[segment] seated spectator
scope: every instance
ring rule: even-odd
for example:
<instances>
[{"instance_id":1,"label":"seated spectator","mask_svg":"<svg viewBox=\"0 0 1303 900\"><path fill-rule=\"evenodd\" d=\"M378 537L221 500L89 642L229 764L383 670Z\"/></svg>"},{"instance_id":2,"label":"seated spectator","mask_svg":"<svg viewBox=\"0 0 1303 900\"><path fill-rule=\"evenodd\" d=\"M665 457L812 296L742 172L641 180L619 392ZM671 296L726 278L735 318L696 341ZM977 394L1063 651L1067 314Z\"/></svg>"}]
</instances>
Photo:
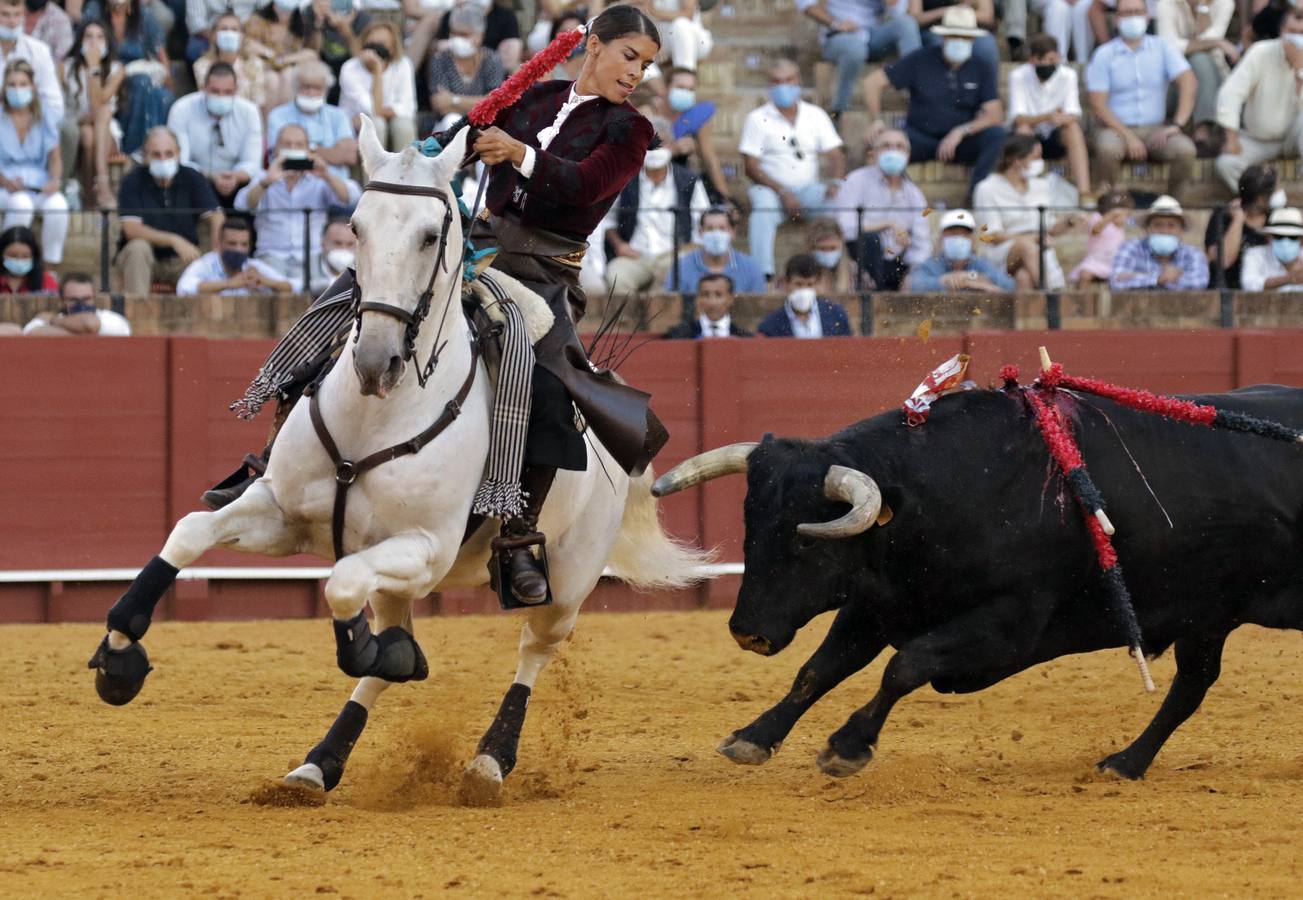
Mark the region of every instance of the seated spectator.
<instances>
[{"instance_id":1,"label":"seated spectator","mask_svg":"<svg viewBox=\"0 0 1303 900\"><path fill-rule=\"evenodd\" d=\"M1248 249L1270 243L1265 229L1270 211L1286 204L1285 193L1277 188L1277 171L1269 165L1259 164L1245 169L1239 180L1236 199L1215 209L1209 219L1204 240L1205 249L1210 269L1210 285L1240 290L1243 255ZM1218 281L1219 261L1224 275L1224 281Z\"/></svg>"},{"instance_id":2,"label":"seated spectator","mask_svg":"<svg viewBox=\"0 0 1303 900\"><path fill-rule=\"evenodd\" d=\"M923 214L929 205L921 190L908 176L906 169L910 154L910 141L903 131L891 129L878 132L869 142L873 155L872 161L849 174L833 202L847 252L858 259L860 268L877 290L897 291L911 269L928 258L930 251L930 234Z\"/></svg>"},{"instance_id":3,"label":"seated spectator","mask_svg":"<svg viewBox=\"0 0 1303 900\"><path fill-rule=\"evenodd\" d=\"M170 63L166 48L166 34L153 16L149 16L139 0L109 0L106 8L100 0L90 0L83 9L82 20L101 20L106 25L119 60L123 65L126 84L122 94L123 101L117 117L123 132L120 143L123 153L133 154L141 148L149 130L166 122L167 113L172 101Z\"/></svg>"},{"instance_id":4,"label":"seated spectator","mask_svg":"<svg viewBox=\"0 0 1303 900\"><path fill-rule=\"evenodd\" d=\"M1067 61L1070 47L1074 58L1079 64L1088 61L1095 46L1095 36L1090 17L1093 9L1101 4L1087 0L1042 0L1038 3L1034 0L1032 4L1040 7L1044 31L1054 39L1061 60Z\"/></svg>"},{"instance_id":5,"label":"seated spectator","mask_svg":"<svg viewBox=\"0 0 1303 900\"><path fill-rule=\"evenodd\" d=\"M699 61L709 56L713 46L713 35L702 23L700 11L697 0L652 0L642 6L646 13L657 22L663 44L669 54L671 66L695 70Z\"/></svg>"},{"instance_id":6,"label":"seated spectator","mask_svg":"<svg viewBox=\"0 0 1303 900\"><path fill-rule=\"evenodd\" d=\"M274 0L261 6L245 21L245 39L265 49L277 68L288 69L303 64L323 62L314 47L308 45L305 18L306 13L299 0Z\"/></svg>"},{"instance_id":7,"label":"seated spectator","mask_svg":"<svg viewBox=\"0 0 1303 900\"><path fill-rule=\"evenodd\" d=\"M1241 42L1246 48L1253 42L1278 39L1282 34L1284 22L1294 5L1290 0L1269 0L1259 8L1257 1L1247 10L1241 8ZM1253 15L1246 24L1246 11L1252 11Z\"/></svg>"},{"instance_id":8,"label":"seated spectator","mask_svg":"<svg viewBox=\"0 0 1303 900\"><path fill-rule=\"evenodd\" d=\"M530 54L538 52L559 34L578 28L584 24L584 9L580 7L565 7L550 23L540 14L539 24L548 24L549 28L545 34L546 43L535 49L529 49ZM549 76L549 80L562 80L573 81L577 80L584 61L585 45L581 42L571 53L567 59L555 66ZM535 32L531 30L531 39ZM535 30L539 27L536 23Z\"/></svg>"},{"instance_id":9,"label":"seated spectator","mask_svg":"<svg viewBox=\"0 0 1303 900\"><path fill-rule=\"evenodd\" d=\"M806 252L813 256L825 270L818 289L821 293L843 294L857 290L853 268L853 256L846 254L841 228L837 220L829 216L812 219L806 231Z\"/></svg>"},{"instance_id":10,"label":"seated spectator","mask_svg":"<svg viewBox=\"0 0 1303 900\"><path fill-rule=\"evenodd\" d=\"M355 205L361 191L356 183L338 176L333 167L326 165L320 151L310 151L307 133L301 126L290 124L281 129L275 148L274 161L259 179L243 188L236 197L236 209L254 213L258 240L256 258L265 262L284 276L301 284L305 260L320 250L320 237L330 207ZM303 209L314 209L309 227L310 246L305 246ZM312 169L288 168L309 159Z\"/></svg>"},{"instance_id":11,"label":"seated spectator","mask_svg":"<svg viewBox=\"0 0 1303 900\"><path fill-rule=\"evenodd\" d=\"M607 217L611 225L605 233L608 261L605 277L608 289L623 294L639 293L665 281L672 267L677 236L678 246L700 242L693 221L709 208L709 201L700 179L684 166L672 164L669 147L661 146L647 151L641 173L624 187ZM663 121L657 131L665 132Z\"/></svg>"},{"instance_id":12,"label":"seated spectator","mask_svg":"<svg viewBox=\"0 0 1303 900\"><path fill-rule=\"evenodd\" d=\"M232 67L236 75L238 97L250 102L264 114L281 102L280 78L272 51L251 40L246 40L242 21L235 13L227 12L219 15L213 26L213 44L208 51L194 61L193 69L196 82L201 85L205 83L211 67L220 62Z\"/></svg>"},{"instance_id":13,"label":"seated spectator","mask_svg":"<svg viewBox=\"0 0 1303 900\"><path fill-rule=\"evenodd\" d=\"M168 127L178 139L181 150L181 164L198 170L209 180L222 206L230 208L237 192L261 172L262 140L262 122L258 108L248 100L237 96L237 75L230 65L220 62L210 67L200 91L182 97L173 104L168 117Z\"/></svg>"},{"instance_id":14,"label":"seated spectator","mask_svg":"<svg viewBox=\"0 0 1303 900\"><path fill-rule=\"evenodd\" d=\"M461 7L478 11L484 19L482 46L493 51L509 73L520 66L523 48L517 16L509 3L495 0L456 0L452 9L440 18L433 36L440 50L449 39L454 31L451 24L452 13ZM425 48L429 46L430 38L426 36L422 45L422 36L418 30L409 44L409 53L414 61L424 58ZM601 9L593 8L589 14L595 16Z\"/></svg>"},{"instance_id":15,"label":"seated spectator","mask_svg":"<svg viewBox=\"0 0 1303 900\"><path fill-rule=\"evenodd\" d=\"M1161 196L1150 206L1146 216L1146 238L1127 241L1118 251L1110 279L1110 287L1114 290L1160 290L1197 291L1206 289L1209 282L1207 259L1198 249L1181 241L1181 235L1187 225L1181 205L1172 196ZM1119 0L1124 4L1130 0Z\"/></svg>"},{"instance_id":16,"label":"seated spectator","mask_svg":"<svg viewBox=\"0 0 1303 900\"><path fill-rule=\"evenodd\" d=\"M751 337L752 333L735 324L731 318L731 310L735 302L734 283L726 273L706 273L699 281L695 302L698 315L691 321L679 324L669 329L665 335L666 339L693 339L727 337Z\"/></svg>"},{"instance_id":17,"label":"seated spectator","mask_svg":"<svg viewBox=\"0 0 1303 900\"><path fill-rule=\"evenodd\" d=\"M973 55L974 39L986 33L977 27L974 11L963 5L946 8L942 25L933 30L947 39L942 47L927 46L874 72L866 81L866 104L873 121L869 137L874 138L886 126L881 114L882 90L889 84L910 94L905 127L911 149L911 161L939 160L973 165L970 186L974 186L993 170L1005 138L1004 117L998 90L996 64Z\"/></svg>"},{"instance_id":18,"label":"seated spectator","mask_svg":"<svg viewBox=\"0 0 1303 900\"><path fill-rule=\"evenodd\" d=\"M727 275L732 289L744 293L760 293L766 290L765 276L751 257L733 248L736 232L730 212L716 206L702 213L699 220L699 235L700 247L680 255L678 281L675 285L673 269L666 275L664 286L666 291L691 295L697 292L701 280L709 275Z\"/></svg>"},{"instance_id":19,"label":"seated spectator","mask_svg":"<svg viewBox=\"0 0 1303 900\"><path fill-rule=\"evenodd\" d=\"M1083 202L1091 196L1089 155L1081 123L1082 113L1079 97L1078 77L1074 68L1062 64L1062 57L1053 39L1046 34L1037 34L1028 42L1029 62L1010 71L1009 79L1009 128L1017 133L1035 135L1041 146L1043 159L1050 160L1068 159L1072 180Z\"/></svg>"},{"instance_id":20,"label":"seated spectator","mask_svg":"<svg viewBox=\"0 0 1303 900\"><path fill-rule=\"evenodd\" d=\"M66 113L60 127L60 142L64 182L70 182L80 169L84 181L94 186L96 203L101 208L111 208L115 201L108 175L108 155L117 151L122 130L115 119L118 94L124 82L124 72L110 38L102 23L84 20L78 28L73 50L62 63Z\"/></svg>"},{"instance_id":21,"label":"seated spectator","mask_svg":"<svg viewBox=\"0 0 1303 900\"><path fill-rule=\"evenodd\" d=\"M1303 291L1303 259L1300 255L1300 248L1303 241L1303 214L1297 208L1281 208L1273 211L1264 230L1271 243L1245 249L1240 286L1247 291Z\"/></svg>"},{"instance_id":22,"label":"seated spectator","mask_svg":"<svg viewBox=\"0 0 1303 900\"><path fill-rule=\"evenodd\" d=\"M941 49L948 34L945 19L954 9L965 8L971 15L965 17L965 25L981 32L972 36L971 55L993 67L999 67L999 50L993 33L997 26L994 3L990 0L909 0L908 7L910 15L915 19L920 27L921 44L925 48Z\"/></svg>"},{"instance_id":23,"label":"seated spectator","mask_svg":"<svg viewBox=\"0 0 1303 900\"><path fill-rule=\"evenodd\" d=\"M321 242L318 251L313 254L310 269L309 293L314 297L318 297L341 275L348 269L354 267L357 240L347 219L335 218L328 220L322 231Z\"/></svg>"},{"instance_id":24,"label":"seated spectator","mask_svg":"<svg viewBox=\"0 0 1303 900\"><path fill-rule=\"evenodd\" d=\"M1241 174L1252 165L1300 155L1300 146L1303 141L1303 106L1300 102L1296 72L1303 70L1303 7L1290 9L1282 24L1284 35L1281 39L1259 41L1247 49L1242 60L1229 75L1218 94L1216 120L1225 132L1225 145L1215 164L1218 174L1232 190L1236 189Z\"/></svg>"},{"instance_id":25,"label":"seated spectator","mask_svg":"<svg viewBox=\"0 0 1303 900\"><path fill-rule=\"evenodd\" d=\"M758 327L758 333L768 337L818 338L851 335L847 311L841 305L817 296L817 286L824 273L823 268L810 254L799 254L790 258L785 268L784 286L788 293L782 307L765 317Z\"/></svg>"},{"instance_id":26,"label":"seated spectator","mask_svg":"<svg viewBox=\"0 0 1303 900\"><path fill-rule=\"evenodd\" d=\"M0 78L4 75L7 66L19 60L25 61L29 69L29 76L34 82L36 98L45 117L57 126L64 116L64 104L57 72L49 47L41 41L23 33L24 7L22 0L0 0Z\"/></svg>"},{"instance_id":27,"label":"seated spectator","mask_svg":"<svg viewBox=\"0 0 1303 900\"><path fill-rule=\"evenodd\" d=\"M715 146L713 119L716 109L715 104L709 101L698 101L696 95L697 80L694 71L676 68L669 71L667 103L673 117L671 150L674 161L690 167L694 155L700 159L699 173L706 179L706 189L712 203L736 207Z\"/></svg>"},{"instance_id":28,"label":"seated spectator","mask_svg":"<svg viewBox=\"0 0 1303 900\"><path fill-rule=\"evenodd\" d=\"M1135 207L1130 194L1124 191L1112 191L1099 198L1096 212L1092 212L1088 221L1088 236L1085 258L1070 272L1069 279L1072 284L1084 287L1096 282L1107 283L1112 272L1114 260L1119 249L1126 239L1126 227Z\"/></svg>"},{"instance_id":29,"label":"seated spectator","mask_svg":"<svg viewBox=\"0 0 1303 900\"><path fill-rule=\"evenodd\" d=\"M372 23L372 16L355 2L343 13L337 12L333 0L312 0L306 5L300 6L291 25L298 29L304 43L325 64L332 75L332 85L326 99L330 104L338 104L341 89L337 81L345 61L361 52L360 36Z\"/></svg>"},{"instance_id":30,"label":"seated spectator","mask_svg":"<svg viewBox=\"0 0 1303 900\"><path fill-rule=\"evenodd\" d=\"M750 202L749 233L751 255L769 279L775 273L774 243L779 225L825 207L838 190L845 172L843 142L825 111L801 100L800 72L795 61L780 58L770 70L769 102L750 112L743 123L739 146L746 173L753 183L748 190ZM826 183L819 179L819 155L826 157L830 178Z\"/></svg>"},{"instance_id":31,"label":"seated spectator","mask_svg":"<svg viewBox=\"0 0 1303 900\"><path fill-rule=\"evenodd\" d=\"M1044 165L1038 140L1034 136L1015 134L1007 139L997 171L980 183L974 192L974 206L981 231L981 255L988 261L1003 268L1014 279L1020 290L1029 290L1041 287L1042 266L1044 266L1044 286L1052 290L1064 287L1064 277L1052 240L1077 224L1077 217L1072 215L1059 219L1051 212L1045 212L1047 244L1042 258L1039 248L1040 208L1053 206L1049 182L1043 175Z\"/></svg>"},{"instance_id":32,"label":"seated spectator","mask_svg":"<svg viewBox=\"0 0 1303 900\"><path fill-rule=\"evenodd\" d=\"M26 60L19 59L9 62L3 77L4 94L0 107L0 210L4 211L3 227L30 226L36 211L42 212L42 253L46 262L54 266L62 261L64 245L69 226L67 201L59 191L62 168L57 122L45 116L35 92L32 68Z\"/></svg>"},{"instance_id":33,"label":"seated spectator","mask_svg":"<svg viewBox=\"0 0 1303 900\"><path fill-rule=\"evenodd\" d=\"M1157 0L1155 16L1157 35L1185 56L1196 78L1196 96L1192 119L1196 124L1215 120L1217 96L1225 75L1240 58L1239 49L1225 36L1235 9L1235 0L1198 0L1193 4L1187 0Z\"/></svg>"},{"instance_id":34,"label":"seated spectator","mask_svg":"<svg viewBox=\"0 0 1303 900\"><path fill-rule=\"evenodd\" d=\"M1145 33L1148 22L1145 0L1118 0L1118 36L1097 48L1087 69L1087 88L1096 125L1094 144L1098 176L1105 185L1116 186L1121 162L1125 159L1133 162L1158 161L1169 164L1168 194L1177 194L1189 182L1196 151L1194 143L1182 132L1190 122L1196 91L1195 77L1182 54L1162 39ZM1170 84L1176 85L1179 97L1174 116L1169 120L1166 114L1168 93Z\"/></svg>"},{"instance_id":35,"label":"seated spectator","mask_svg":"<svg viewBox=\"0 0 1303 900\"><path fill-rule=\"evenodd\" d=\"M60 309L56 312L39 314L23 328L22 333L29 336L81 336L85 335L116 336L128 336L132 333L128 321L121 315L110 310L96 308L95 300L96 293L91 276L81 272L73 272L66 275L58 291L61 301Z\"/></svg>"},{"instance_id":36,"label":"seated spectator","mask_svg":"<svg viewBox=\"0 0 1303 900\"><path fill-rule=\"evenodd\" d=\"M180 164L180 148L174 134L163 125L151 130L144 144L145 164L136 167L122 179L118 197L121 231L115 265L127 295L137 297L148 295L155 279L174 282L184 267L200 257L198 222L208 221L212 245L218 244L218 232L224 219L211 184L197 170Z\"/></svg>"},{"instance_id":37,"label":"seated spectator","mask_svg":"<svg viewBox=\"0 0 1303 900\"><path fill-rule=\"evenodd\" d=\"M250 257L252 242L252 231L248 222L240 218L228 218L223 222L219 234L218 247L188 265L177 282L176 293L181 296L210 295L246 295L253 292L272 293L291 293L293 285L268 265Z\"/></svg>"},{"instance_id":38,"label":"seated spectator","mask_svg":"<svg viewBox=\"0 0 1303 900\"><path fill-rule=\"evenodd\" d=\"M0 237L0 256L3 262L3 269L0 273L0 294L37 294L54 293L58 291L58 284L53 274L44 269L40 250L34 233L25 225L6 226Z\"/></svg>"},{"instance_id":39,"label":"seated spectator","mask_svg":"<svg viewBox=\"0 0 1303 900\"><path fill-rule=\"evenodd\" d=\"M26 0L26 12L23 30L29 36L44 43L49 48L56 72L73 47L74 40L72 20L60 5L49 0Z\"/></svg>"},{"instance_id":40,"label":"seated spectator","mask_svg":"<svg viewBox=\"0 0 1303 900\"><path fill-rule=\"evenodd\" d=\"M1015 290L1015 281L1000 268L978 257L974 252L973 242L977 228L973 215L968 210L956 209L942 214L936 253L912 269L906 283L906 290L919 293L937 293L959 291L972 291L992 293L1006 293Z\"/></svg>"},{"instance_id":41,"label":"seated spectator","mask_svg":"<svg viewBox=\"0 0 1303 900\"><path fill-rule=\"evenodd\" d=\"M359 55L345 62L340 75L341 92L340 107L349 117L355 130L360 127L360 115L364 113L372 119L381 143L391 151L401 151L416 139L416 104L414 75L410 61L403 53L397 30L387 22L377 22L368 26L361 34L362 49Z\"/></svg>"},{"instance_id":42,"label":"seated spectator","mask_svg":"<svg viewBox=\"0 0 1303 900\"><path fill-rule=\"evenodd\" d=\"M275 147L281 130L291 123L299 126L308 134L309 146L317 156L330 166L333 173L340 179L349 178L349 167L358 163L357 141L348 116L339 107L326 103L326 92L331 77L329 69L318 60L296 66L289 77L295 99L270 111L267 121L267 141Z\"/></svg>"},{"instance_id":43,"label":"seated spectator","mask_svg":"<svg viewBox=\"0 0 1303 900\"><path fill-rule=\"evenodd\" d=\"M921 47L919 24L912 16L894 9L895 4L861 2L857 0L797 0L797 8L821 25L819 37L823 59L833 62L837 66L836 81L830 111L835 121L849 107L855 84L866 61L877 61L894 53L902 57Z\"/></svg>"},{"instance_id":44,"label":"seated spectator","mask_svg":"<svg viewBox=\"0 0 1303 900\"><path fill-rule=\"evenodd\" d=\"M185 23L187 27L188 37L185 55L187 61L194 63L214 45L214 33L218 19L228 12L233 13L241 23L242 29L259 6L257 0L185 0ZM201 80L202 76L197 70L195 74L196 80Z\"/></svg>"},{"instance_id":45,"label":"seated spectator","mask_svg":"<svg viewBox=\"0 0 1303 900\"><path fill-rule=\"evenodd\" d=\"M433 109L451 122L467 113L472 106L506 79L506 70L501 60L492 49L484 45L485 17L477 8L469 5L455 8L449 14L451 33L446 48L431 56L426 74Z\"/></svg>"}]
</instances>

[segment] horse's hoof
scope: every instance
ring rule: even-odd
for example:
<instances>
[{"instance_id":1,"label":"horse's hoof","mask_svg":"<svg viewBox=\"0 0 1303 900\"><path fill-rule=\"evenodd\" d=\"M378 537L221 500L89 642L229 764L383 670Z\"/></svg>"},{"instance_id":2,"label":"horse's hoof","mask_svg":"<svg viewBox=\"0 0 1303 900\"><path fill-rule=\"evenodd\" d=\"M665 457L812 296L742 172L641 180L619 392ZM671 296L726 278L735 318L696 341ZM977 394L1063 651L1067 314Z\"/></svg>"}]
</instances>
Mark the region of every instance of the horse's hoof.
<instances>
[{"instance_id":1,"label":"horse's hoof","mask_svg":"<svg viewBox=\"0 0 1303 900\"><path fill-rule=\"evenodd\" d=\"M283 783L290 786L302 787L326 792L324 776L322 769L313 763L305 763L286 775L283 779Z\"/></svg>"},{"instance_id":2,"label":"horse's hoof","mask_svg":"<svg viewBox=\"0 0 1303 900\"><path fill-rule=\"evenodd\" d=\"M848 759L843 757L830 747L820 752L817 757L817 764L823 773L832 777L841 778L852 776L860 771L872 760L873 754L872 748L862 757Z\"/></svg>"},{"instance_id":3,"label":"horse's hoof","mask_svg":"<svg viewBox=\"0 0 1303 900\"><path fill-rule=\"evenodd\" d=\"M106 703L117 706L125 705L135 698L142 688L145 678L152 669L143 646L140 642L133 642L123 650L114 650L109 646L107 634L88 663L88 668L96 669L95 686L98 695Z\"/></svg>"},{"instance_id":4,"label":"horse's hoof","mask_svg":"<svg viewBox=\"0 0 1303 900\"><path fill-rule=\"evenodd\" d=\"M500 807L503 778L502 768L494 758L486 754L479 754L469 765L463 775L459 793L459 801L462 806L475 807Z\"/></svg>"},{"instance_id":5,"label":"horse's hoof","mask_svg":"<svg viewBox=\"0 0 1303 900\"><path fill-rule=\"evenodd\" d=\"M727 737L717 746L716 751L735 763L756 766L766 763L781 746L781 743L770 749L763 748L745 739L740 738L734 733Z\"/></svg>"},{"instance_id":6,"label":"horse's hoof","mask_svg":"<svg viewBox=\"0 0 1303 900\"><path fill-rule=\"evenodd\" d=\"M1138 770L1133 764L1129 763L1123 752L1119 752L1111 755L1097 763L1097 769L1102 773L1109 773L1128 780L1136 781L1144 779L1144 769Z\"/></svg>"}]
</instances>

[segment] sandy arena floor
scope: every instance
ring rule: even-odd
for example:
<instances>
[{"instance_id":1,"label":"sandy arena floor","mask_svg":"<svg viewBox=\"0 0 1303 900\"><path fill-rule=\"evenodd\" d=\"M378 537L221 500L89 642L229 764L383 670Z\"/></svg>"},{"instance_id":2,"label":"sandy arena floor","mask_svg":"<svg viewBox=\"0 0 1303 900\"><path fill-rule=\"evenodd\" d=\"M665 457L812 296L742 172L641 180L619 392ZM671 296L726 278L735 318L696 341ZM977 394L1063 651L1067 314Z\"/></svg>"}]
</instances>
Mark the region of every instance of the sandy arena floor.
<instances>
[{"instance_id":1,"label":"sandy arena floor","mask_svg":"<svg viewBox=\"0 0 1303 900\"><path fill-rule=\"evenodd\" d=\"M1231 639L1222 678L1198 715L1173 737L1144 782L1127 783L1096 775L1091 764L1143 728L1162 695L1143 695L1134 667L1121 651L1058 661L977 695L954 697L923 690L899 705L882 736L877 760L856 778L831 781L813 765L824 738L875 689L882 661L824 699L767 767L739 768L713 753L715 742L778 698L827 625L822 619L783 655L767 661L735 649L723 613L588 614L540 684L502 809L457 808L456 779L512 676L518 620L511 615L422 620L417 631L431 664L431 681L392 689L381 701L340 785L321 808L273 808L249 802L267 780L295 767L328 726L352 685L333 665L333 642L326 621L156 625L145 641L157 669L134 704L117 710L99 703L84 665L101 631L91 626L3 627L8 685L0 719L0 897L304 897L719 895L791 896L1300 896L1303 892L1303 645L1298 634L1244 629ZM1171 681L1172 662L1166 658L1154 666L1162 690Z\"/></svg>"}]
</instances>

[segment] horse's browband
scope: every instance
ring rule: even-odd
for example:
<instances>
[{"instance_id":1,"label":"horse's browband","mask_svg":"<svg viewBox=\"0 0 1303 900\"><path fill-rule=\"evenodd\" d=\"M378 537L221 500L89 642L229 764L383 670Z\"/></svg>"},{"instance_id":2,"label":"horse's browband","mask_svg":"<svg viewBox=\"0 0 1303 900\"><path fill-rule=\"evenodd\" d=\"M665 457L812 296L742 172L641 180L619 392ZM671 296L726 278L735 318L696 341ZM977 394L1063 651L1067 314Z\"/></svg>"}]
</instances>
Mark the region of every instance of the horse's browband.
<instances>
[{"instance_id":1,"label":"horse's browband","mask_svg":"<svg viewBox=\"0 0 1303 900\"><path fill-rule=\"evenodd\" d=\"M363 191L371 190L388 193L403 195L434 197L450 203L448 195L442 188L408 185L387 182L369 181L363 187Z\"/></svg>"}]
</instances>

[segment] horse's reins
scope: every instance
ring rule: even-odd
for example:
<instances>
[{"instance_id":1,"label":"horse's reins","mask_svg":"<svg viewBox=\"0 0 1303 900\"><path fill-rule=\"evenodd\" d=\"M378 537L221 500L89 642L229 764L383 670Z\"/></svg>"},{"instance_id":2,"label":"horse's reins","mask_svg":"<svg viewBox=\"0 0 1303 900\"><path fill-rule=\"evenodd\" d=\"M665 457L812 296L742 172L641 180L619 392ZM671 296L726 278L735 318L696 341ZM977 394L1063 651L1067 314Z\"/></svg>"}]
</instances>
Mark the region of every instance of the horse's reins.
<instances>
[{"instance_id":1,"label":"horse's reins","mask_svg":"<svg viewBox=\"0 0 1303 900\"><path fill-rule=\"evenodd\" d=\"M336 490L332 516L332 542L335 559L345 556L343 540L348 491L362 474L385 463L406 455L417 453L451 425L459 415L475 379L481 350L478 337L472 336L469 370L458 391L431 426L412 438L354 461L342 457L319 410L319 390L312 393L309 405L310 417L317 435L335 467ZM427 285L414 311L375 301L360 301L360 290L355 277L354 296L357 306L356 320L359 328L362 311L381 312L406 323L404 360L415 359L419 385L424 388L437 363L440 348L438 343L452 298L450 293L429 360L423 369L416 359L415 340L423 321L429 313L435 282L440 271L448 271L445 255L453 207L447 193L439 188L370 181L362 189L403 195L433 197L443 200L446 207L443 230L439 238L438 257ZM460 279L453 279L454 291Z\"/></svg>"}]
</instances>

